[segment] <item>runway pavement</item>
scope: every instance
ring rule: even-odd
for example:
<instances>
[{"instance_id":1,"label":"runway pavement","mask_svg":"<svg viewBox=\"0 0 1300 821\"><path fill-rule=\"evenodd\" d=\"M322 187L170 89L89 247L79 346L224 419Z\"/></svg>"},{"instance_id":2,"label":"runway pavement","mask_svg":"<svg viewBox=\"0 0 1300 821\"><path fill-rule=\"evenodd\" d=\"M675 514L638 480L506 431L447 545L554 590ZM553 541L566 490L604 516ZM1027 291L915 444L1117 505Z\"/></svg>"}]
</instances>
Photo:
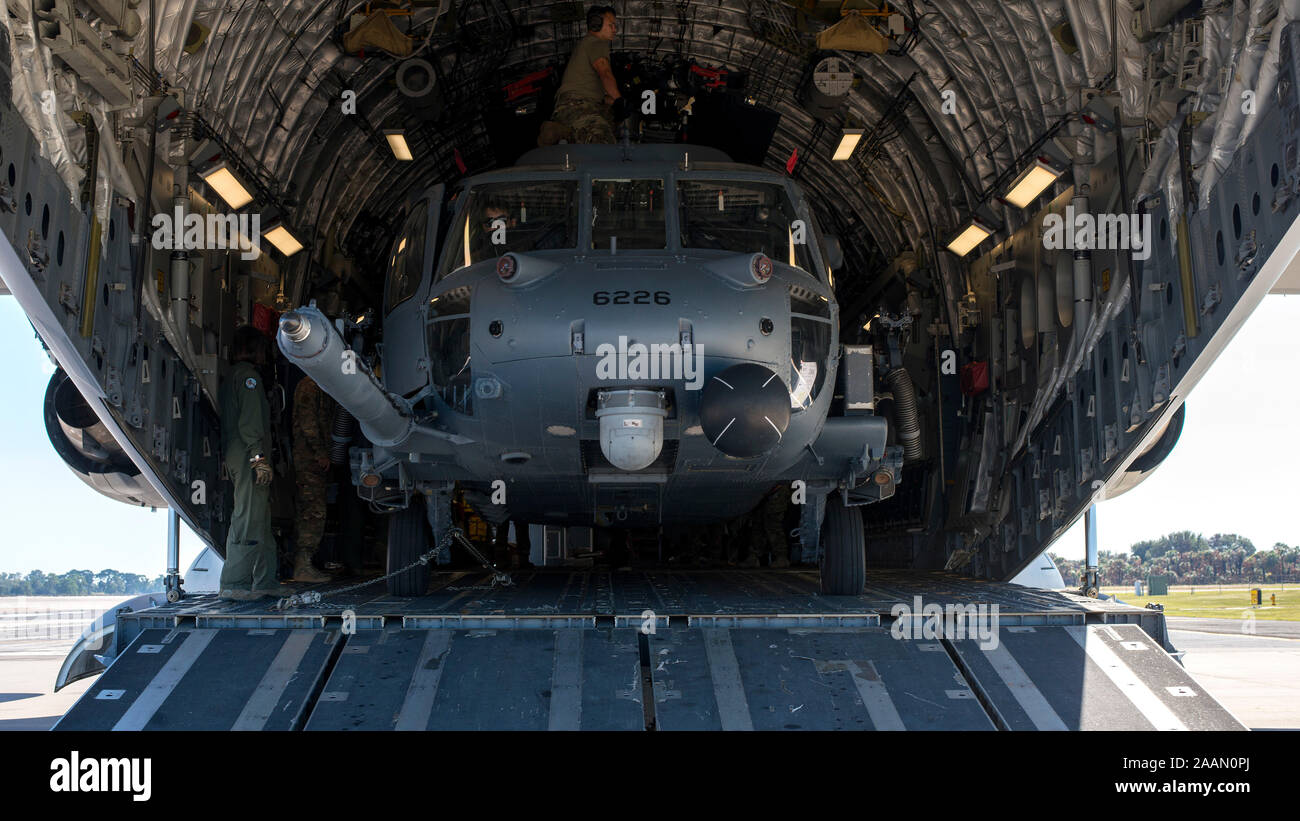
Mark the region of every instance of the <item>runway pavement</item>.
<instances>
[{"instance_id":1,"label":"runway pavement","mask_svg":"<svg viewBox=\"0 0 1300 821\"><path fill-rule=\"evenodd\" d=\"M1300 629L1300 624L1293 622L1255 622L1260 631L1254 635L1242 634L1240 621L1215 619L1170 618L1169 622L1171 643L1184 653L1183 665L1217 700L1247 726L1253 729L1300 729ZM1272 632L1297 634L1296 639L1262 634L1265 625L1274 626ZM1227 631L1226 626L1234 626L1236 631Z\"/></svg>"},{"instance_id":2,"label":"runway pavement","mask_svg":"<svg viewBox=\"0 0 1300 821\"><path fill-rule=\"evenodd\" d=\"M46 730L93 684L93 678L83 679L54 694L54 682L64 658L84 629L106 609L130 597L120 596L94 596L86 597L0 597L0 730Z\"/></svg>"},{"instance_id":3,"label":"runway pavement","mask_svg":"<svg viewBox=\"0 0 1300 821\"><path fill-rule=\"evenodd\" d=\"M1296 639L1300 640L1300 622L1256 619L1251 620L1183 617L1166 617L1166 622L1170 630L1188 630L1202 632Z\"/></svg>"}]
</instances>

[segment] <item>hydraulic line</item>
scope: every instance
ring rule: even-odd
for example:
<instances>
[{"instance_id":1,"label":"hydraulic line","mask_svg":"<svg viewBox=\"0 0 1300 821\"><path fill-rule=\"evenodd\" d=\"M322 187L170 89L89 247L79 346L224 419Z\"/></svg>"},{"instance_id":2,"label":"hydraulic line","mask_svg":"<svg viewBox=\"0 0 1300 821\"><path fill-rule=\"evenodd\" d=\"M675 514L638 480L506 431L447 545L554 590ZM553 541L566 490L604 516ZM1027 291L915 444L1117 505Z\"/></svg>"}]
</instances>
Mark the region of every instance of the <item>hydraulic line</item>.
<instances>
[{"instance_id":1,"label":"hydraulic line","mask_svg":"<svg viewBox=\"0 0 1300 821\"><path fill-rule=\"evenodd\" d=\"M331 464L336 465L347 464L349 447L352 441L354 416L341 406L337 409L334 419L331 438L330 455Z\"/></svg>"},{"instance_id":2,"label":"hydraulic line","mask_svg":"<svg viewBox=\"0 0 1300 821\"><path fill-rule=\"evenodd\" d=\"M904 449L905 461L910 462L920 459L922 455L919 420L915 390L910 374L902 367L890 371L886 377L886 382L893 393L895 406L894 416L897 427L897 439Z\"/></svg>"}]
</instances>

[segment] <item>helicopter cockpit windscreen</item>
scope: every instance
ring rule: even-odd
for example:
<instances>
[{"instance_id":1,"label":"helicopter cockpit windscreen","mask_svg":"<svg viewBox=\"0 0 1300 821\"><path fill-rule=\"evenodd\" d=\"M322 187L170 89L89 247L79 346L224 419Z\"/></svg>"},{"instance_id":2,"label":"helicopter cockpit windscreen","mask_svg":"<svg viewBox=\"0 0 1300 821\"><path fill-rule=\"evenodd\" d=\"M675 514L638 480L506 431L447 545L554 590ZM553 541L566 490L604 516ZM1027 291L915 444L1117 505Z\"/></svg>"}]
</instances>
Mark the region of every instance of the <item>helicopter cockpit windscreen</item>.
<instances>
[{"instance_id":1,"label":"helicopter cockpit windscreen","mask_svg":"<svg viewBox=\"0 0 1300 821\"><path fill-rule=\"evenodd\" d=\"M510 252L522 253L547 250L576 249L578 233L578 207L577 182L572 180L551 180L547 181L511 181L473 186L466 195L467 199L450 231L448 245L440 271L440 277L472 264Z\"/></svg>"},{"instance_id":2,"label":"helicopter cockpit windscreen","mask_svg":"<svg viewBox=\"0 0 1300 821\"><path fill-rule=\"evenodd\" d=\"M599 250L649 250L666 248L666 226L664 210L664 184L662 179L592 179L592 248Z\"/></svg>"},{"instance_id":3,"label":"helicopter cockpit windscreen","mask_svg":"<svg viewBox=\"0 0 1300 821\"><path fill-rule=\"evenodd\" d=\"M680 218L681 247L730 251L740 253L762 253L773 259L801 269L817 276L809 246L813 240L812 229L796 226L797 216L784 188L778 184L730 180L681 180L677 183Z\"/></svg>"}]
</instances>

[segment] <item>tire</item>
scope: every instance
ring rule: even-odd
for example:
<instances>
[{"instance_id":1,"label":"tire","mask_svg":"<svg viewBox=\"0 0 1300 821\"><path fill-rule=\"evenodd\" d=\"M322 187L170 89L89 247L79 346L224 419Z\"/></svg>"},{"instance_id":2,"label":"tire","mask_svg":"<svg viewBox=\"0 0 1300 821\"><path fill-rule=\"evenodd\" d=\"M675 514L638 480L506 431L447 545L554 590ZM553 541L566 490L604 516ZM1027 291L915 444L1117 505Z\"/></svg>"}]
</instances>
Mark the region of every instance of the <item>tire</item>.
<instances>
[{"instance_id":1,"label":"tire","mask_svg":"<svg viewBox=\"0 0 1300 821\"><path fill-rule=\"evenodd\" d=\"M864 525L858 508L844 506L838 493L833 492L826 502L825 516L821 533L823 553L821 569L821 592L827 595L860 595L864 590L866 570Z\"/></svg>"},{"instance_id":2,"label":"tire","mask_svg":"<svg viewBox=\"0 0 1300 821\"><path fill-rule=\"evenodd\" d=\"M429 527L426 519L424 498L420 495L413 495L406 509L393 514L389 523L387 547L387 572L413 562L427 550L429 542ZM429 570L428 565L418 565L406 572L390 577L387 581L387 591L389 595L404 597L420 596L427 592Z\"/></svg>"}]
</instances>

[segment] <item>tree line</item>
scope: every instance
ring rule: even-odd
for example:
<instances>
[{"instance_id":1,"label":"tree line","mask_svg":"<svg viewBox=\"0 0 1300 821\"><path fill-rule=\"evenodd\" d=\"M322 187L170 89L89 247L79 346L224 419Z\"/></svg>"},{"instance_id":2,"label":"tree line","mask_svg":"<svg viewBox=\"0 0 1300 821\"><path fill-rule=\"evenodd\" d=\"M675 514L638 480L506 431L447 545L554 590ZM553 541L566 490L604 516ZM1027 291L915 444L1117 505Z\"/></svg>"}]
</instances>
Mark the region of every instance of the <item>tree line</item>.
<instances>
[{"instance_id":1,"label":"tree line","mask_svg":"<svg viewBox=\"0 0 1300 821\"><path fill-rule=\"evenodd\" d=\"M162 591L164 587L162 574L152 579L145 576L106 569L97 573L87 570L74 570L61 574L55 574L34 570L26 574L14 573L0 573L0 596L80 596L97 594L132 595Z\"/></svg>"},{"instance_id":2,"label":"tree line","mask_svg":"<svg viewBox=\"0 0 1300 821\"><path fill-rule=\"evenodd\" d=\"M1241 583L1275 583L1300 581L1300 547L1277 543L1271 549L1257 550L1250 540L1237 534L1216 534L1208 538L1190 531L1183 531L1133 544L1128 553L1098 551L1101 584L1111 586L1127 586L1153 575L1167 576L1171 584L1185 585ZM1067 585L1076 583L1084 573L1083 560L1067 560L1053 556Z\"/></svg>"}]
</instances>

